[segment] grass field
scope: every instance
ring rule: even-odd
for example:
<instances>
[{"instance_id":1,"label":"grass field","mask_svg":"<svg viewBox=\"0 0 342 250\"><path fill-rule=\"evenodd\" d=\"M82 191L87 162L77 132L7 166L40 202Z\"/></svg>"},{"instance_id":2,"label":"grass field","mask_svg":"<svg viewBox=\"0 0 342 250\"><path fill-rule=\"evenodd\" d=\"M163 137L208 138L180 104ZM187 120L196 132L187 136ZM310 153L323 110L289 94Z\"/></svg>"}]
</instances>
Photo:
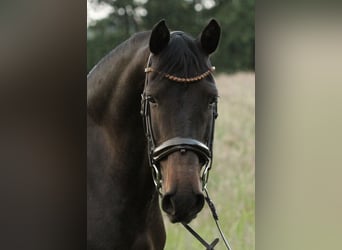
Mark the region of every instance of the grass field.
<instances>
[{"instance_id":1,"label":"grass field","mask_svg":"<svg viewBox=\"0 0 342 250\"><path fill-rule=\"evenodd\" d=\"M216 80L219 91L219 115L216 125L214 148L214 156L213 167L210 173L208 188L211 197L215 204L218 213L221 226L230 243L231 247L235 250L251 250L255 249L255 149L255 73L237 73L232 75L217 75ZM164 221L166 225L167 235L166 250L195 250L204 248L198 241L179 224L171 224L165 215ZM209 209L206 205L199 215L190 225L208 242L219 236L219 234L210 213ZM225 249L224 245L221 238L215 250Z\"/></svg>"}]
</instances>

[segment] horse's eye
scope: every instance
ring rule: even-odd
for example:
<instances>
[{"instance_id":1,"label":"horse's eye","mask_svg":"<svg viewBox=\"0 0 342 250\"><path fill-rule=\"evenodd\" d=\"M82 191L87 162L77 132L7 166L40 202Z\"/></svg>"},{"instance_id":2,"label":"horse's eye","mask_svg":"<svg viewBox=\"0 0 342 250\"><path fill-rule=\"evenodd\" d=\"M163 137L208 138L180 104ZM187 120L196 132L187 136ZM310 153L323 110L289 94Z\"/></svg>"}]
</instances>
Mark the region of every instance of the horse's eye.
<instances>
[{"instance_id":1,"label":"horse's eye","mask_svg":"<svg viewBox=\"0 0 342 250\"><path fill-rule=\"evenodd\" d=\"M213 104L217 103L218 97L219 96L212 96L214 97L210 97L209 101L209 105L213 105Z\"/></svg>"},{"instance_id":2,"label":"horse's eye","mask_svg":"<svg viewBox=\"0 0 342 250\"><path fill-rule=\"evenodd\" d=\"M157 103L155 98L152 96L147 96L147 99L149 102L154 104Z\"/></svg>"}]
</instances>

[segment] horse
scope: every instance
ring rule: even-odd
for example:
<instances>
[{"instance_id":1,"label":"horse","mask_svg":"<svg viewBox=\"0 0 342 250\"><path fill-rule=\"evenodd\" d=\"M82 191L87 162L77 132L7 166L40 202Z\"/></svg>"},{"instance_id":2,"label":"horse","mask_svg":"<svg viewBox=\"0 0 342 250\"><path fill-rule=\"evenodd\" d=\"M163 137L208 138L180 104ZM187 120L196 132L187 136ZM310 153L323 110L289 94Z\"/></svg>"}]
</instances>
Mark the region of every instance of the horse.
<instances>
[{"instance_id":1,"label":"horse","mask_svg":"<svg viewBox=\"0 0 342 250\"><path fill-rule=\"evenodd\" d=\"M217 49L221 32L220 24L212 18L196 39L182 31L170 31L163 19L157 23L151 31L140 32L133 35L100 60L87 76L87 249L142 249L157 250L164 249L166 236L162 214L159 203L161 198L161 207L172 223L181 223L186 224L193 220L202 209L204 204L204 190L211 165L214 124L218 91L212 74L213 68L210 61L210 55Z\"/></svg>"}]
</instances>

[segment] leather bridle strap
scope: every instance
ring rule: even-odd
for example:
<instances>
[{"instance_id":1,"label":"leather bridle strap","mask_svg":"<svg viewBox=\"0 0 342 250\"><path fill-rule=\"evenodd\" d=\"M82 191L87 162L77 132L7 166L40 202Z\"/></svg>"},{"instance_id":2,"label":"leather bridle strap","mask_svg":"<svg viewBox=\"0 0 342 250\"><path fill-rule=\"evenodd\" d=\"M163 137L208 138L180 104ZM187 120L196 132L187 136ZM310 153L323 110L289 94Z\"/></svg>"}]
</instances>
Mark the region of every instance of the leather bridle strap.
<instances>
[{"instance_id":1,"label":"leather bridle strap","mask_svg":"<svg viewBox=\"0 0 342 250\"><path fill-rule=\"evenodd\" d=\"M188 225L183 223L181 224L198 240L202 245L206 247L206 250L213 250L215 245L219 242L219 239L218 238L214 239L214 241L210 244L209 244L198 234Z\"/></svg>"},{"instance_id":2,"label":"leather bridle strap","mask_svg":"<svg viewBox=\"0 0 342 250\"><path fill-rule=\"evenodd\" d=\"M193 151L197 153L202 157L204 157L207 162L211 159L211 153L208 147L200 141L190 138L175 137L164 142L160 145L154 149L152 157L155 162L158 162L163 158L169 155L174 152L179 151L183 150L181 149L189 150Z\"/></svg>"},{"instance_id":3,"label":"leather bridle strap","mask_svg":"<svg viewBox=\"0 0 342 250\"><path fill-rule=\"evenodd\" d=\"M232 249L227 239L224 235L220 226L218 216L214 204L210 198L207 190L205 187L204 191L206 196L205 199L209 207L214 220L217 228L224 243L227 249L228 250L232 250ZM209 244L196 232L188 225L183 223L181 224L197 239L200 243L206 247L206 250L213 250L215 245L219 242L219 239L217 238L210 244Z\"/></svg>"},{"instance_id":4,"label":"leather bridle strap","mask_svg":"<svg viewBox=\"0 0 342 250\"><path fill-rule=\"evenodd\" d=\"M204 190L206 195L205 199L211 211L211 213L215 222L217 228L223 241L225 245L228 250L232 250L232 249L227 239L223 233L219 223L218 215L217 214L216 209L213 202L212 201L209 196L209 194L206 188Z\"/></svg>"}]
</instances>

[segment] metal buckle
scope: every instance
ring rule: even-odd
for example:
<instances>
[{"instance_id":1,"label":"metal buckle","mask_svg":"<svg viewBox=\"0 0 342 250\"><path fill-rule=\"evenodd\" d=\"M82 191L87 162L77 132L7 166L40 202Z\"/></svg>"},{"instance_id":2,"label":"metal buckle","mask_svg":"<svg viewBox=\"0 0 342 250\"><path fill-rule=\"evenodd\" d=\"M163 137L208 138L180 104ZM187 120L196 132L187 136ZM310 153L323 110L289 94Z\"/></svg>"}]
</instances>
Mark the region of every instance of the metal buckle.
<instances>
[{"instance_id":1,"label":"metal buckle","mask_svg":"<svg viewBox=\"0 0 342 250\"><path fill-rule=\"evenodd\" d=\"M201 176L202 186L202 190L204 191L206 189L209 177L209 172L211 168L211 159L209 159L209 161L204 167L204 169Z\"/></svg>"},{"instance_id":2,"label":"metal buckle","mask_svg":"<svg viewBox=\"0 0 342 250\"><path fill-rule=\"evenodd\" d=\"M160 195L162 195L161 189L162 185L162 182L161 175L157 167L153 162L151 165L152 171L152 175L154 184L156 188Z\"/></svg>"}]
</instances>

